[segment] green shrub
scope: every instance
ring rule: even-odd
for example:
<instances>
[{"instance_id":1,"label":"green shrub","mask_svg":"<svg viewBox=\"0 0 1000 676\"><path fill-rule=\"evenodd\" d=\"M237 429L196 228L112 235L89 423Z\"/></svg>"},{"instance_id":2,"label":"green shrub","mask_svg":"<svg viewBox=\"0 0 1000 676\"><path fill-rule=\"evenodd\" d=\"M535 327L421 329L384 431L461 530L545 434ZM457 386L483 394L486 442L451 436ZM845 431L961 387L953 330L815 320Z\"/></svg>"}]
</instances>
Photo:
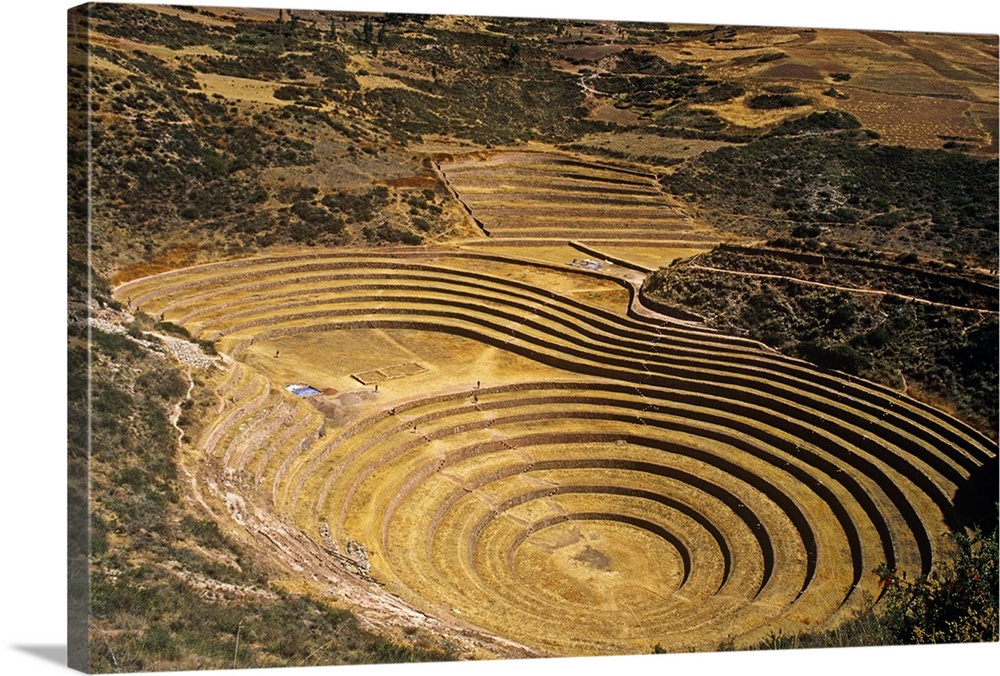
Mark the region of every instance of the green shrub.
<instances>
[{"instance_id":1,"label":"green shrub","mask_svg":"<svg viewBox=\"0 0 1000 676\"><path fill-rule=\"evenodd\" d=\"M164 400L169 400L183 397L187 391L188 384L177 370L165 370L159 371L151 370L144 373L137 378L136 384L144 396L152 395Z\"/></svg>"},{"instance_id":2,"label":"green shrub","mask_svg":"<svg viewBox=\"0 0 1000 676\"><path fill-rule=\"evenodd\" d=\"M821 226L814 224L800 224L793 228L791 235L796 238L807 238L818 237L822 232Z\"/></svg>"},{"instance_id":3,"label":"green shrub","mask_svg":"<svg viewBox=\"0 0 1000 676\"><path fill-rule=\"evenodd\" d=\"M363 230L363 234L366 240L371 244L395 244L418 245L423 242L422 236L413 232L395 227L386 223L382 223L377 226L366 226Z\"/></svg>"},{"instance_id":4,"label":"green shrub","mask_svg":"<svg viewBox=\"0 0 1000 676\"><path fill-rule=\"evenodd\" d=\"M865 355L849 345L844 343L828 343L821 341L802 341L797 347L797 353L804 358L822 367L838 370L846 373L855 375L868 366L870 360Z\"/></svg>"},{"instance_id":5,"label":"green shrub","mask_svg":"<svg viewBox=\"0 0 1000 676\"><path fill-rule=\"evenodd\" d=\"M960 532L952 536L959 551L956 559L932 570L930 574L912 580L883 565L877 571L887 592L885 599L885 620L897 642L903 644L974 642L998 641L998 546L997 531L986 537L977 529L970 535Z\"/></svg>"},{"instance_id":6,"label":"green shrub","mask_svg":"<svg viewBox=\"0 0 1000 676\"><path fill-rule=\"evenodd\" d=\"M209 340L205 339L198 339L194 341L201 347L201 348L205 353L212 356L216 356L218 353L213 342Z\"/></svg>"},{"instance_id":7,"label":"green shrub","mask_svg":"<svg viewBox=\"0 0 1000 676\"><path fill-rule=\"evenodd\" d=\"M880 577L885 593L880 603L859 612L835 629L821 632L786 634L779 630L750 648L756 650L875 646L941 643L994 642L998 640L997 621L998 616L997 595L997 533L984 539L978 529L970 535L959 533L952 536L958 545L959 554L955 561L940 566L928 576L910 580L883 564L875 571ZM722 645L719 650L731 650L733 645Z\"/></svg>"},{"instance_id":8,"label":"green shrub","mask_svg":"<svg viewBox=\"0 0 1000 676\"><path fill-rule=\"evenodd\" d=\"M861 128L861 123L853 114L843 111L828 111L826 112L814 112L804 117L784 122L773 129L768 135L774 136L781 135L792 135L807 132L816 132L842 130L852 130Z\"/></svg>"},{"instance_id":9,"label":"green shrub","mask_svg":"<svg viewBox=\"0 0 1000 676\"><path fill-rule=\"evenodd\" d=\"M758 63L765 63L787 58L787 54L780 52L774 52L761 55L757 60Z\"/></svg>"},{"instance_id":10,"label":"green shrub","mask_svg":"<svg viewBox=\"0 0 1000 676\"><path fill-rule=\"evenodd\" d=\"M787 93L789 94L760 94L752 97L747 101L747 106L752 109L756 109L767 110L802 106L811 104L811 100L807 97L803 95Z\"/></svg>"},{"instance_id":11,"label":"green shrub","mask_svg":"<svg viewBox=\"0 0 1000 676\"><path fill-rule=\"evenodd\" d=\"M692 97L693 101L700 103L723 102L741 96L747 92L741 84L730 82L717 82L709 86Z\"/></svg>"}]
</instances>

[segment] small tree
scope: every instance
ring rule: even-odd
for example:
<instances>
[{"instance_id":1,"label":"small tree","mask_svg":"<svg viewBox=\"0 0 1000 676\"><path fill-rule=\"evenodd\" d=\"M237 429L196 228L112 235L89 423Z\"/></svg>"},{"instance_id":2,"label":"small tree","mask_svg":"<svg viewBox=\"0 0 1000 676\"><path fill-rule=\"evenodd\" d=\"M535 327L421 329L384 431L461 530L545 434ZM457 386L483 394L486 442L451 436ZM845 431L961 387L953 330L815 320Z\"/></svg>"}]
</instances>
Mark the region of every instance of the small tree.
<instances>
[{"instance_id":1,"label":"small tree","mask_svg":"<svg viewBox=\"0 0 1000 676\"><path fill-rule=\"evenodd\" d=\"M508 67L518 63L521 47L517 41L511 41L508 46L506 53L502 61L504 66Z\"/></svg>"}]
</instances>

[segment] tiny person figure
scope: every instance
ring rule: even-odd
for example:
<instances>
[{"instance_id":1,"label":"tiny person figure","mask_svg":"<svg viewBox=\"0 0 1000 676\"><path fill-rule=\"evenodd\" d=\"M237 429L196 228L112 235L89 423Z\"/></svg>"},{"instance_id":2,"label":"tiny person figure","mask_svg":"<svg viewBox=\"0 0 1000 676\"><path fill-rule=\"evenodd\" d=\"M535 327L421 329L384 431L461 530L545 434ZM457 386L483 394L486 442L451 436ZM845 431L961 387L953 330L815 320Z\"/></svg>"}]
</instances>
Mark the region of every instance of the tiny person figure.
<instances>
[{"instance_id":1,"label":"tiny person figure","mask_svg":"<svg viewBox=\"0 0 1000 676\"><path fill-rule=\"evenodd\" d=\"M274 358L279 358L280 350L276 350L275 355L274 353Z\"/></svg>"}]
</instances>

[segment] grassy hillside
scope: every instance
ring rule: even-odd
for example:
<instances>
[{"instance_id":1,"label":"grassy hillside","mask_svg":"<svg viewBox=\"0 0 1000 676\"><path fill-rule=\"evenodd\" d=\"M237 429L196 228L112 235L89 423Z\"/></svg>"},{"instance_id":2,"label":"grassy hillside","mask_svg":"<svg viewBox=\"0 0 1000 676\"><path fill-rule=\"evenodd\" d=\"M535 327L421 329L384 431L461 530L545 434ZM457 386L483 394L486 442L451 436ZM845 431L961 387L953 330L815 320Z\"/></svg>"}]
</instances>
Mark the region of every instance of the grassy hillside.
<instances>
[{"instance_id":1,"label":"grassy hillside","mask_svg":"<svg viewBox=\"0 0 1000 676\"><path fill-rule=\"evenodd\" d=\"M981 200L996 193L996 161L973 160L964 153L984 154L962 116L946 107L934 112L935 129L952 130L934 142L953 150L934 154L874 145L870 136L893 133L882 118L869 115L859 96L904 96L887 82L867 83L866 70L914 59L908 43L850 33L817 42L817 31L463 17L224 10L97 4L77 17L70 43L71 107L92 120L91 138L70 139L73 160L89 157L93 169L92 240L95 263L103 274L148 269L279 246L435 242L476 233L464 213L424 163L429 154L535 141L566 144L581 151L645 160L664 175L664 186L703 208L710 221L747 232L773 231L772 219L864 227L842 228L838 236L901 248L930 247L940 255L980 258L995 250L996 207ZM906 72L912 97L939 88L979 111L983 104L973 78L946 84L935 71ZM976 112L982 139L996 138L995 120ZM872 52L871 63L849 59L860 43ZM839 98L821 94L832 83L843 91ZM71 205L78 215L84 207L76 190ZM825 58L829 73L811 65ZM735 146L697 155L722 143ZM832 128L854 131L816 136ZM761 173L768 181L746 184Z\"/></svg>"}]
</instances>

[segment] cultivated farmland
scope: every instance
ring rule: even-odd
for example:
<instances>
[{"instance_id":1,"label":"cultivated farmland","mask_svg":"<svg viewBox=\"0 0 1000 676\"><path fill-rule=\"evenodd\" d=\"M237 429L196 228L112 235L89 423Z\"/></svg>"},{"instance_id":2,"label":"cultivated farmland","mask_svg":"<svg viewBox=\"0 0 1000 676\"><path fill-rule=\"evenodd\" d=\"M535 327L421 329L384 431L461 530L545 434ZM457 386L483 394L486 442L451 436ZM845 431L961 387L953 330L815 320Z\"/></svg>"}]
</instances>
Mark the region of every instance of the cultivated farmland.
<instances>
[{"instance_id":1,"label":"cultivated farmland","mask_svg":"<svg viewBox=\"0 0 1000 676\"><path fill-rule=\"evenodd\" d=\"M314 566L343 566L374 594L388 593L411 609L454 627L473 626L545 654L594 654L645 651L658 644L672 650L708 649L730 640L741 646L775 632L829 627L871 603L882 591L872 571L881 561L920 575L951 545L941 534L963 522L953 503L957 489L996 458L995 443L948 416L890 390L776 355L757 344L657 315L621 277L463 250L399 250L271 256L200 266L136 280L116 289L117 297L181 325L233 357L214 385L219 409L197 445L203 457L191 469L201 491L224 517L247 528L259 548L285 558L308 575ZM621 285L630 291L630 303L611 311L574 298L576 292ZM308 383L322 393L314 406L284 390L290 383Z\"/></svg>"}]
</instances>

